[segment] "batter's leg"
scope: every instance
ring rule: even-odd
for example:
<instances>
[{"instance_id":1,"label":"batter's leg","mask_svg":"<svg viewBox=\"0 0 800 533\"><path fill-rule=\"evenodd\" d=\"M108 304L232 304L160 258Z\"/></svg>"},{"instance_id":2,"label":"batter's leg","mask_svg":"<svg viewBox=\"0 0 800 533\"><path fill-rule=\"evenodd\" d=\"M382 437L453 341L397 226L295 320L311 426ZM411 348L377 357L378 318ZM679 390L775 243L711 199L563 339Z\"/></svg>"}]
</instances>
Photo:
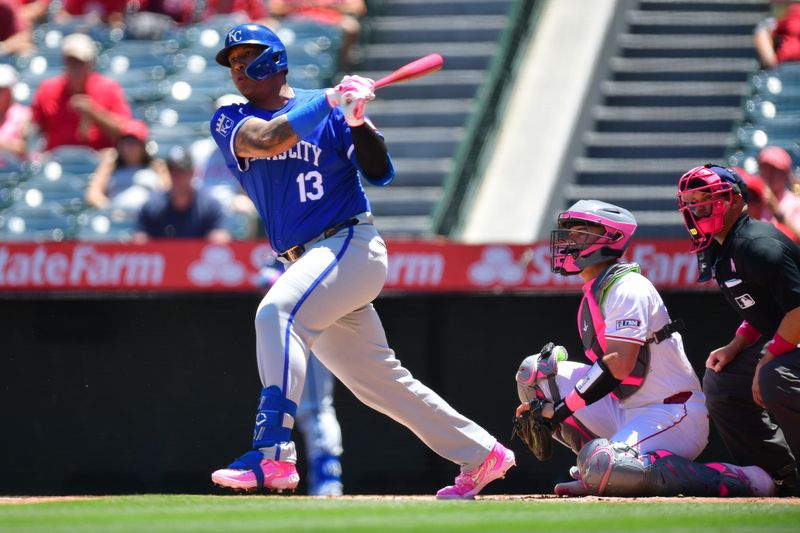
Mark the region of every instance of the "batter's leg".
<instances>
[{"instance_id":1,"label":"batter's leg","mask_svg":"<svg viewBox=\"0 0 800 533\"><path fill-rule=\"evenodd\" d=\"M437 394L417 380L401 365L388 345L381 322L373 306L369 304L339 320L317 339L313 349L319 358L360 401L406 426L437 454L460 465L463 471L469 471L479 466L488 455L497 440L480 426L459 413Z\"/></svg>"},{"instance_id":2,"label":"batter's leg","mask_svg":"<svg viewBox=\"0 0 800 533\"><path fill-rule=\"evenodd\" d=\"M758 465L779 481L794 474L796 460L787 443L781 428L771 421L767 412L754 402L752 396L752 382L759 355L759 347L757 344L744 350L719 373L707 368L703 380L703 387L710 416L735 462L744 465Z\"/></svg>"}]
</instances>

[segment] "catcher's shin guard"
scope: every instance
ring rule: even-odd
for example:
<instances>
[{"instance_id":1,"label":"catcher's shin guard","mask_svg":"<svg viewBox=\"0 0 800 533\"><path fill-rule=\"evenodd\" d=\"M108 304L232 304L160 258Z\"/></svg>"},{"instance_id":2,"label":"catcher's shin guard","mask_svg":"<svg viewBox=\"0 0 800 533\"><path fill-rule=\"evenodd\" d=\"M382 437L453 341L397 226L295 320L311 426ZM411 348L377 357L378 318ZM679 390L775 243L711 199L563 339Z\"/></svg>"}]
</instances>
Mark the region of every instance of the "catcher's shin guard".
<instances>
[{"instance_id":1,"label":"catcher's shin guard","mask_svg":"<svg viewBox=\"0 0 800 533\"><path fill-rule=\"evenodd\" d=\"M695 496L726 497L768 495L770 489L760 487L761 480L757 472L749 472L745 469L721 463L706 465L675 455L663 450L641 454L624 443L613 443L605 439L595 439L587 444L578 455L578 467L581 480L591 494L610 496Z\"/></svg>"}]
</instances>

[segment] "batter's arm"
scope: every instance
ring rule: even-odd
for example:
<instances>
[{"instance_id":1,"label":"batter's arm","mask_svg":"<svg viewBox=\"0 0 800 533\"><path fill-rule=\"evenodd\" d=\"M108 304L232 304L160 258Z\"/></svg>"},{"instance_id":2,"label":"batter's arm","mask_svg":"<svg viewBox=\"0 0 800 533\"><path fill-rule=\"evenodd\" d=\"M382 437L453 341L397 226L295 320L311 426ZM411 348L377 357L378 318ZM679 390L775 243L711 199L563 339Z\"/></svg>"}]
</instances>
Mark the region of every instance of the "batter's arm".
<instances>
[{"instance_id":1,"label":"batter's arm","mask_svg":"<svg viewBox=\"0 0 800 533\"><path fill-rule=\"evenodd\" d=\"M389 162L388 151L383 140L369 123L365 122L362 126L355 127L351 129L351 133L354 145L355 156L360 169L367 179L371 181L380 179L387 175L389 168Z\"/></svg>"},{"instance_id":2,"label":"batter's arm","mask_svg":"<svg viewBox=\"0 0 800 533\"><path fill-rule=\"evenodd\" d=\"M237 132L234 142L235 153L238 158L259 157L270 157L284 152L301 140L292 127L285 114L268 121L254 117L244 122Z\"/></svg>"},{"instance_id":3,"label":"batter's arm","mask_svg":"<svg viewBox=\"0 0 800 533\"><path fill-rule=\"evenodd\" d=\"M235 155L240 158L274 156L284 152L307 136L322 122L329 117L331 109L337 101L328 98L328 92L334 90L330 89L300 106L292 109L284 115L267 120L252 116L241 123L234 140L234 147Z\"/></svg>"}]
</instances>

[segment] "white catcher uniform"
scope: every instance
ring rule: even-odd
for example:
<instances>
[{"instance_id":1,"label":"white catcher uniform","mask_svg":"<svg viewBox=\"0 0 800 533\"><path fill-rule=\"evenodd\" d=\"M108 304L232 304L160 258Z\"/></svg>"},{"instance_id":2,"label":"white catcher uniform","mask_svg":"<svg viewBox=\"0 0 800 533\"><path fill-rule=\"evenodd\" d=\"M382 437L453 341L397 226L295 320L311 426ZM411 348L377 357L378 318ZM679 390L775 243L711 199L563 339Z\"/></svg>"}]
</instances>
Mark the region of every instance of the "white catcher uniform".
<instances>
[{"instance_id":1,"label":"white catcher uniform","mask_svg":"<svg viewBox=\"0 0 800 533\"><path fill-rule=\"evenodd\" d=\"M666 307L651 282L635 270L629 270L606 286L603 301L593 314L596 322L590 322L583 312L579 324L582 338L591 345L591 335L597 326L598 338L633 343L649 351L649 361L643 381L641 376L632 375L614 392L574 412L564 423L582 436L575 453L588 441L595 438L605 438L613 442L623 442L643 453L664 449L688 459L695 459L706 446L709 432L708 415L699 381L685 354L680 333L674 332L660 343L646 342L671 321ZM541 375L533 384L528 370L534 362L526 360L517 376L521 401L526 402L536 395L537 389L550 401L566 398L592 366L571 361L558 362L556 380L560 397L555 399L546 377ZM584 292L589 294L582 304L581 309L589 312L592 286L597 279L584 285Z\"/></svg>"},{"instance_id":2,"label":"white catcher uniform","mask_svg":"<svg viewBox=\"0 0 800 533\"><path fill-rule=\"evenodd\" d=\"M605 438L613 442L623 442L644 453L659 450L666 450L691 460L701 454L708 441L708 413L700 383L684 351L680 334L676 332L660 343L651 342L646 345L649 351L649 366L643 383L638 376L629 377L620 388L639 386L625 398L619 400L619 390L575 412L565 423L585 435L585 443L594 438ZM646 341L670 322L669 315L660 296L648 279L635 271L629 271L619 278L608 288L601 306L603 338L632 343L644 348ZM556 380L562 398L572 391L592 366L570 361L558 362L558 373ZM555 400L545 377L541 376L535 384L549 401ZM519 400L528 401L535 392L530 389L523 372ZM582 321L579 325L583 337L591 334L592 323L585 330ZM591 290L592 282L584 285L584 291Z\"/></svg>"}]
</instances>

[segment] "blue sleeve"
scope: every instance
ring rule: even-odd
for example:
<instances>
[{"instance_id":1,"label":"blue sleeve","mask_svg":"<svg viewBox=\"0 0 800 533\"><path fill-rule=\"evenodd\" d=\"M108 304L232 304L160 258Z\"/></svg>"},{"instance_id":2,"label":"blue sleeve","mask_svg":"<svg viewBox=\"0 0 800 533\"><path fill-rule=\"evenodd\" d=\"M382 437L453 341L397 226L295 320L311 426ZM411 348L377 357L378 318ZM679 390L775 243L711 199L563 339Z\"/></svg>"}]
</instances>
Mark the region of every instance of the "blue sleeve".
<instances>
[{"instance_id":1,"label":"blue sleeve","mask_svg":"<svg viewBox=\"0 0 800 533\"><path fill-rule=\"evenodd\" d=\"M241 126L251 115L244 114L240 112L241 106L237 104L222 107L216 111L212 117L210 125L211 133L212 137L223 155L227 166L230 169L234 176L238 176L240 171L246 170L246 163L242 160L236 157L235 153L234 142L235 136Z\"/></svg>"},{"instance_id":2,"label":"blue sleeve","mask_svg":"<svg viewBox=\"0 0 800 533\"><path fill-rule=\"evenodd\" d=\"M387 151L387 162L388 160L387 170L384 175L379 178L373 178L363 173L359 167L360 174L366 178L368 182L376 186L385 186L389 184L393 181L395 175L395 171L391 157Z\"/></svg>"}]
</instances>

